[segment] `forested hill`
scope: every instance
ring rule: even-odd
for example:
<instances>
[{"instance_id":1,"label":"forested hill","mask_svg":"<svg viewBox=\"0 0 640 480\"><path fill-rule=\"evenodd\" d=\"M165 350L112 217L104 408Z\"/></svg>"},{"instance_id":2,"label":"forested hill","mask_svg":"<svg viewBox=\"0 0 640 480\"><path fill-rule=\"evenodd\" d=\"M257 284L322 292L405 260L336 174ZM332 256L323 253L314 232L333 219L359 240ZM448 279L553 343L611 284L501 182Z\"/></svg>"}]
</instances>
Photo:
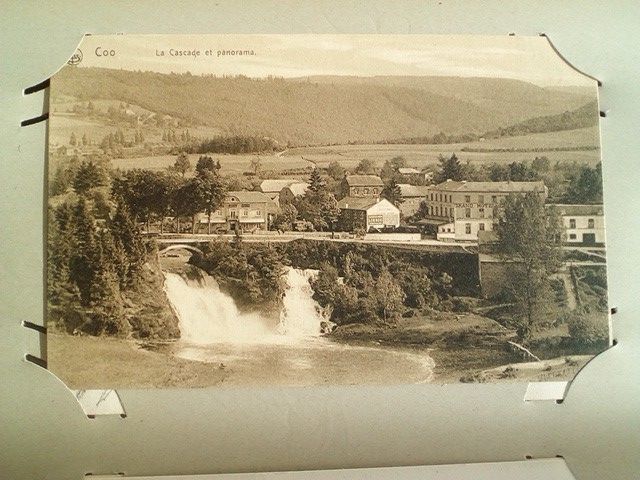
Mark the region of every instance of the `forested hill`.
<instances>
[{"instance_id":1,"label":"forested hill","mask_svg":"<svg viewBox=\"0 0 640 480\"><path fill-rule=\"evenodd\" d=\"M579 108L571 111L567 111L560 114L544 116L532 118L508 127L500 128L484 135L488 137L515 136L556 131L580 129L597 125L599 114L597 102L595 100Z\"/></svg>"},{"instance_id":2,"label":"forested hill","mask_svg":"<svg viewBox=\"0 0 640 480\"><path fill-rule=\"evenodd\" d=\"M535 117L557 114L580 107L593 99L581 95L541 88L528 83L512 80L448 77L328 77L292 79L252 79L245 77L231 77L197 76L89 68L67 67L54 76L51 94L75 97L81 100L116 100L139 106L152 112L186 119L193 123L215 127L228 134L269 136L282 143L289 142L294 145L384 141L388 139L431 135L441 132L448 134L483 133Z\"/></svg>"}]
</instances>

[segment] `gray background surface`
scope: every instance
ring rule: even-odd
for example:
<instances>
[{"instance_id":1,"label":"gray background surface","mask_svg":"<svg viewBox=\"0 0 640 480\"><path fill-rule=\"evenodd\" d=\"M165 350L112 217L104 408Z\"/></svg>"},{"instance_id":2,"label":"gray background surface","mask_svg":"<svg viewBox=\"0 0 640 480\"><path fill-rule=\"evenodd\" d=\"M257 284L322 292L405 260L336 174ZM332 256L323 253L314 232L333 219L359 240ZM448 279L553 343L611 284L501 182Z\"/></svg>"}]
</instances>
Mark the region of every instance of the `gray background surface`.
<instances>
[{"instance_id":1,"label":"gray background surface","mask_svg":"<svg viewBox=\"0 0 640 480\"><path fill-rule=\"evenodd\" d=\"M638 30L640 7L636 1L330 2L179 2L159 0L135 2L25 2L5 0L0 23L0 151L0 226L0 366L4 375L0 384L0 478L80 478L84 472L145 475L332 468L519 460L530 454L534 459L562 455L577 479L636 478L640 469L640 386L639 382L640 302L638 298L639 176L636 157L640 147L640 37ZM601 109L609 112L602 124L608 254L611 305L619 307L613 321L616 346L594 359L576 378L564 403L523 401L526 384L266 389L120 391L128 416L87 419L65 386L49 373L22 360L28 340L20 321L43 322L43 196L46 124L20 128L20 121L42 113L44 98L41 93L24 97L21 90L52 75L72 53L84 33L462 33L534 35L544 31L567 59L578 68L602 80Z\"/></svg>"}]
</instances>

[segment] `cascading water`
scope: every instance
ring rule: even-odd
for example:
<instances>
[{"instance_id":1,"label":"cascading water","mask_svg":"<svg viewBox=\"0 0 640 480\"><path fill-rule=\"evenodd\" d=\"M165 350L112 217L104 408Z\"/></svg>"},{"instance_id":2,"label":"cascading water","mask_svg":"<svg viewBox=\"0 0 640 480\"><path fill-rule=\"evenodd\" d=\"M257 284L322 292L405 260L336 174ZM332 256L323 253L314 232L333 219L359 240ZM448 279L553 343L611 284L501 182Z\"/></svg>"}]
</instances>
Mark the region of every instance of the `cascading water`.
<instances>
[{"instance_id":1,"label":"cascading water","mask_svg":"<svg viewBox=\"0 0 640 480\"><path fill-rule=\"evenodd\" d=\"M309 284L309 280L315 272L289 268L286 274L287 287L283 301L283 309L278 327L269 327L269 321L256 313L243 313L239 311L232 297L221 291L215 279L196 267L191 267L184 276L174 273L165 273L165 290L168 298L179 318L182 341L187 343L203 345L218 343L274 343L296 338L319 335L321 331L321 323L324 319L317 304L312 298L312 290Z\"/></svg>"},{"instance_id":2,"label":"cascading water","mask_svg":"<svg viewBox=\"0 0 640 480\"><path fill-rule=\"evenodd\" d=\"M317 273L317 271L311 270L302 270L289 268L286 275L287 286L288 285L283 302L283 309L281 313L280 324L278 328L279 333L286 335L295 337L316 336L321 333L321 325L324 319L319 306L312 298L313 292L309 282Z\"/></svg>"}]
</instances>

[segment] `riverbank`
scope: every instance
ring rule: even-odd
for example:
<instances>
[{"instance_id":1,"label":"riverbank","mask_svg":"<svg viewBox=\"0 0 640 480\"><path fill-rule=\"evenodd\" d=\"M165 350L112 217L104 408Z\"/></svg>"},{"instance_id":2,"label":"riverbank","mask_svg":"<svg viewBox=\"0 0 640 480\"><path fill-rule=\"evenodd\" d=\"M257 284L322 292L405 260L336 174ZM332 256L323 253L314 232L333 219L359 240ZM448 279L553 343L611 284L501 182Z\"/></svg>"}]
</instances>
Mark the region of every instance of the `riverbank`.
<instances>
[{"instance_id":1,"label":"riverbank","mask_svg":"<svg viewBox=\"0 0 640 480\"><path fill-rule=\"evenodd\" d=\"M48 335L48 368L71 389L133 388L137 389L152 388L172 388L205 387L221 385L228 376L224 366L192 361L141 349L134 341L120 339L109 337L73 336L65 334L52 333Z\"/></svg>"},{"instance_id":2,"label":"riverbank","mask_svg":"<svg viewBox=\"0 0 640 480\"><path fill-rule=\"evenodd\" d=\"M435 362L433 383L520 381L570 380L591 359L592 355L574 355L553 359L542 351L543 362L529 362L508 348L507 340L513 339L513 332L491 319L470 313L435 313L431 317L418 316L401 319L393 326L356 324L339 327L329 337L334 341L347 344L427 353Z\"/></svg>"}]
</instances>

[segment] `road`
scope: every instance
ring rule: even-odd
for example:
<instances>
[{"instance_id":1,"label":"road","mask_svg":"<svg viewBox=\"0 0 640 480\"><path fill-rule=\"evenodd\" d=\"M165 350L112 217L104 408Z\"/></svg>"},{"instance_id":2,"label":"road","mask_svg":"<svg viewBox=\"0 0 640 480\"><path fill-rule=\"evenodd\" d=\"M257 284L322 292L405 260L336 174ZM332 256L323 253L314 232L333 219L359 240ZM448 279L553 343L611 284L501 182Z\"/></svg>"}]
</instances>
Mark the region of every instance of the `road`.
<instances>
[{"instance_id":1,"label":"road","mask_svg":"<svg viewBox=\"0 0 640 480\"><path fill-rule=\"evenodd\" d=\"M289 232L282 234L246 234L241 237L243 242L290 242L294 240L303 239L347 243L357 243L383 245L424 250L443 251L455 251L463 253L476 254L477 244L464 244L453 242L443 242L431 239L412 240L382 239L365 239L332 237L328 234L295 233ZM191 244L206 243L223 239L231 242L237 237L233 234L216 235L200 234L167 234L154 237L157 243L163 245L168 245L184 243Z\"/></svg>"}]
</instances>

